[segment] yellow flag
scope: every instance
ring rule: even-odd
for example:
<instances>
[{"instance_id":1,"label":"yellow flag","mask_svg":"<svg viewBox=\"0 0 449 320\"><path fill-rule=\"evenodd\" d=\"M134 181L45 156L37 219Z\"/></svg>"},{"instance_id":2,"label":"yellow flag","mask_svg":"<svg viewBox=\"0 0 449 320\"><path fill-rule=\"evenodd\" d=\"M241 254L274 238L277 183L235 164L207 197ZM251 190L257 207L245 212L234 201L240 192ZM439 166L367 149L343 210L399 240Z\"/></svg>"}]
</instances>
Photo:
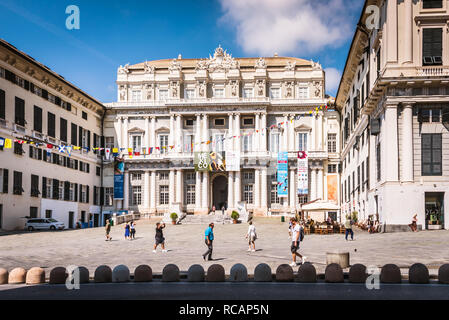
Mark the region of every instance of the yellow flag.
<instances>
[{"instance_id":1,"label":"yellow flag","mask_svg":"<svg viewBox=\"0 0 449 320\"><path fill-rule=\"evenodd\" d=\"M113 153L119 153L119 152L118 148L113 148Z\"/></svg>"},{"instance_id":2,"label":"yellow flag","mask_svg":"<svg viewBox=\"0 0 449 320\"><path fill-rule=\"evenodd\" d=\"M11 139L5 139L5 141L4 148L7 149L11 149L12 147L12 143Z\"/></svg>"}]
</instances>

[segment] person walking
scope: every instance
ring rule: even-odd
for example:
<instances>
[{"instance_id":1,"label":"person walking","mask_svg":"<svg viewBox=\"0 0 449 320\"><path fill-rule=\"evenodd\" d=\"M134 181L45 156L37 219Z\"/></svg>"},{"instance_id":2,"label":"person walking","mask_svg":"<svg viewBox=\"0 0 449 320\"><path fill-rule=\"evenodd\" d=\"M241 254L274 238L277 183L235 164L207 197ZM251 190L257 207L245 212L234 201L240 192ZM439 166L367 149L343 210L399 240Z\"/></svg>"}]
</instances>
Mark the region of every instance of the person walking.
<instances>
[{"instance_id":1,"label":"person walking","mask_svg":"<svg viewBox=\"0 0 449 320\"><path fill-rule=\"evenodd\" d=\"M112 237L110 237L111 225L109 219L108 221L107 219L105 228L106 236L106 240L104 241L111 241L112 239Z\"/></svg>"},{"instance_id":2,"label":"person walking","mask_svg":"<svg viewBox=\"0 0 449 320\"><path fill-rule=\"evenodd\" d=\"M213 231L214 225L214 223L211 223L205 232L205 244L207 245L208 249L203 255L203 259L206 261L206 256L208 256L208 258L207 260L210 261L212 260L213 247L214 235Z\"/></svg>"},{"instance_id":3,"label":"person walking","mask_svg":"<svg viewBox=\"0 0 449 320\"><path fill-rule=\"evenodd\" d=\"M417 221L418 221L417 216L417 215L416 213L413 217L412 222L409 226L411 228L412 232L418 232Z\"/></svg>"},{"instance_id":4,"label":"person walking","mask_svg":"<svg viewBox=\"0 0 449 320\"><path fill-rule=\"evenodd\" d=\"M347 242L348 240L348 236L350 233L351 237L351 241L355 240L354 239L354 233L352 229L353 222L350 216L348 216L346 217L345 226L346 231L345 234L345 238Z\"/></svg>"},{"instance_id":5,"label":"person walking","mask_svg":"<svg viewBox=\"0 0 449 320\"><path fill-rule=\"evenodd\" d=\"M163 230L165 227L165 223L162 223L162 224L158 222L156 225L155 242L153 253L156 253L157 246L160 244L162 249L162 252L167 252L167 250L165 248L165 239L163 235Z\"/></svg>"},{"instance_id":6,"label":"person walking","mask_svg":"<svg viewBox=\"0 0 449 320\"><path fill-rule=\"evenodd\" d=\"M126 223L125 226L125 238L126 240L130 240L130 227L129 223Z\"/></svg>"},{"instance_id":7,"label":"person walking","mask_svg":"<svg viewBox=\"0 0 449 320\"><path fill-rule=\"evenodd\" d=\"M136 224L133 220L130 224L130 238L131 240L135 240L136 228L135 229Z\"/></svg>"},{"instance_id":8,"label":"person walking","mask_svg":"<svg viewBox=\"0 0 449 320\"><path fill-rule=\"evenodd\" d=\"M290 230L291 230L292 240L291 250L292 256L292 263L289 265L293 267L298 265L297 264L296 260L298 256L301 260L301 264L305 263L306 258L307 257L303 256L297 252L299 250L301 238L301 233L304 234L303 232L304 232L302 228L298 223L296 218L292 218L291 221L292 226Z\"/></svg>"},{"instance_id":9,"label":"person walking","mask_svg":"<svg viewBox=\"0 0 449 320\"><path fill-rule=\"evenodd\" d=\"M247 234L245 238L248 239L249 245L249 249L246 251L251 252L256 252L255 245L255 240L257 239L257 235L255 226L253 224L251 220L249 223L249 226Z\"/></svg>"}]
</instances>

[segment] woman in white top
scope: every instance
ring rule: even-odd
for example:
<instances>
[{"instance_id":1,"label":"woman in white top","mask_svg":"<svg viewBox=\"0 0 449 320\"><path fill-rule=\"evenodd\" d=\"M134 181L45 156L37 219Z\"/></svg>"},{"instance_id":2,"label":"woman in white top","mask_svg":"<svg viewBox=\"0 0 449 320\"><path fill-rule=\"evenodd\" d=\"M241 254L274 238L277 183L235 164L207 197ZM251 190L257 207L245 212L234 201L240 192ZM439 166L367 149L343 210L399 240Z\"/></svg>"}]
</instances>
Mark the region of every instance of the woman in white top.
<instances>
[{"instance_id":1,"label":"woman in white top","mask_svg":"<svg viewBox=\"0 0 449 320\"><path fill-rule=\"evenodd\" d=\"M247 238L249 243L249 247L248 251L256 252L255 245L255 241L257 238L256 229L254 225L252 224L252 220L249 224L248 233L247 231L246 240Z\"/></svg>"}]
</instances>

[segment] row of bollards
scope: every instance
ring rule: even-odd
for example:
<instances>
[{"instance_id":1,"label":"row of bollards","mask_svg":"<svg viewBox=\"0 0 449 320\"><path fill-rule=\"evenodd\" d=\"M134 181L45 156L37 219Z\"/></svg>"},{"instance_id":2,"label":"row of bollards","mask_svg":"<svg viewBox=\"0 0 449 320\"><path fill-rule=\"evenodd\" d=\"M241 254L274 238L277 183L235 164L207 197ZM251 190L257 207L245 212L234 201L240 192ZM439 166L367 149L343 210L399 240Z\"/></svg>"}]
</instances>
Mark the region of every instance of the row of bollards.
<instances>
[{"instance_id":1,"label":"row of bollards","mask_svg":"<svg viewBox=\"0 0 449 320\"><path fill-rule=\"evenodd\" d=\"M310 263L306 263L300 266L296 274L291 266L287 264L283 264L278 267L274 278L269 265L263 263L256 266L253 281L260 282L270 282L274 280L280 282L287 282L316 283L318 278L315 267ZM36 266L28 271L23 268L16 268L9 272L5 269L0 268L0 284L46 284L45 270ZM210 265L206 273L202 265L194 264L187 271L187 282L226 282L226 276L224 266L217 264ZM125 265L119 265L112 269L108 266L102 265L95 270L94 277L94 283L119 283L131 281L130 269ZM90 282L88 269L84 267L75 267L71 270L63 267L57 267L51 270L49 278L49 284L65 284L69 275L76 269L80 285ZM380 283L395 284L400 284L402 280L400 268L394 264L387 264L380 269ZM430 280L428 268L424 264L416 263L409 268L409 283L416 284L428 284ZM324 278L327 283L341 283L345 282L344 272L340 265L333 263L326 267ZM348 283L365 283L369 275L366 266L358 263L350 267L348 278ZM249 280L247 269L243 264L236 264L231 268L228 281L237 282L245 282ZM147 265L140 265L134 270L133 282L150 282L154 279L151 267ZM181 280L179 267L174 264L168 264L163 268L162 277L162 282L177 282ZM449 284L449 264L444 264L438 270L438 281L442 284Z\"/></svg>"}]
</instances>

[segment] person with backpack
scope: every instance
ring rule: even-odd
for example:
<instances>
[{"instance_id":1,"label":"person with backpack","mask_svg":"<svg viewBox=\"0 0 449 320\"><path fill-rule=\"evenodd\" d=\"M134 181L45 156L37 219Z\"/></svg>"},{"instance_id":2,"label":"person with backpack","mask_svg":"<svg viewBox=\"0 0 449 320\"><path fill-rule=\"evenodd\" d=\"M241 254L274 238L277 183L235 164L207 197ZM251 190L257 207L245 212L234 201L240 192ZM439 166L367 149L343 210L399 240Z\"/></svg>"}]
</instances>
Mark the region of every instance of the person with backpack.
<instances>
[{"instance_id":1,"label":"person with backpack","mask_svg":"<svg viewBox=\"0 0 449 320\"><path fill-rule=\"evenodd\" d=\"M354 233L352 229L353 221L349 215L346 217L345 226L346 231L345 234L345 240L348 241L348 236L350 233L351 237L351 241L353 241L354 235Z\"/></svg>"},{"instance_id":2,"label":"person with backpack","mask_svg":"<svg viewBox=\"0 0 449 320\"><path fill-rule=\"evenodd\" d=\"M300 246L300 242L304 239L304 229L299 225L297 219L292 217L291 222L292 225L291 228L292 241L291 250L293 262L289 265L293 267L298 265L297 264L296 260L298 256L301 260L301 264L305 263L306 258L307 257L303 256L296 251L298 251Z\"/></svg>"},{"instance_id":3,"label":"person with backpack","mask_svg":"<svg viewBox=\"0 0 449 320\"><path fill-rule=\"evenodd\" d=\"M164 253L168 252L167 251L165 248L165 239L163 235L163 230L165 227L165 223L162 223L162 224L158 222L159 223L156 223L155 242L154 248L153 249L153 253L156 253L158 245L161 245L162 251Z\"/></svg>"}]
</instances>

